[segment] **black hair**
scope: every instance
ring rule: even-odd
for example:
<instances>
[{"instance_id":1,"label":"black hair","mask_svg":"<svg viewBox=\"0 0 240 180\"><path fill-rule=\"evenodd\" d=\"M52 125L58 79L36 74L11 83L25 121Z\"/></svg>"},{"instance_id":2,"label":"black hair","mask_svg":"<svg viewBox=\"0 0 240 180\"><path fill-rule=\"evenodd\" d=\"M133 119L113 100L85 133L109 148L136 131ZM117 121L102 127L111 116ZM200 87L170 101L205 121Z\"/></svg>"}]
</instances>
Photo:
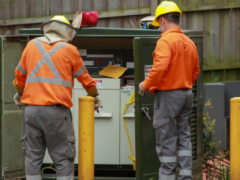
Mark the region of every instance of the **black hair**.
<instances>
[{"instance_id":1,"label":"black hair","mask_svg":"<svg viewBox=\"0 0 240 180\"><path fill-rule=\"evenodd\" d=\"M169 14L165 14L158 17L158 20L161 16L162 17L168 21L169 22L175 23L175 24L179 25L180 21L180 17L179 13L167 13Z\"/></svg>"}]
</instances>

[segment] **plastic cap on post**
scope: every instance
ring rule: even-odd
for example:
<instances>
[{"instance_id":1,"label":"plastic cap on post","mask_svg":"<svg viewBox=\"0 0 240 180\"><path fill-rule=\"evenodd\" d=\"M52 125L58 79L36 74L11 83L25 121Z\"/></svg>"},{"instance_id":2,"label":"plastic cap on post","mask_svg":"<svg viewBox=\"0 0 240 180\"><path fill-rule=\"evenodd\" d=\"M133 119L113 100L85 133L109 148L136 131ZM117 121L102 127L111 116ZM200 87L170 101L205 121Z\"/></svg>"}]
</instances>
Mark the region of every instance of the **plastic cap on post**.
<instances>
[{"instance_id":1,"label":"plastic cap on post","mask_svg":"<svg viewBox=\"0 0 240 180\"><path fill-rule=\"evenodd\" d=\"M79 101L91 101L91 102L95 101L95 98L94 98L90 96L82 96L84 97L79 97Z\"/></svg>"},{"instance_id":2,"label":"plastic cap on post","mask_svg":"<svg viewBox=\"0 0 240 180\"><path fill-rule=\"evenodd\" d=\"M232 103L240 103L240 97L233 97L235 98L231 98L230 101Z\"/></svg>"}]
</instances>

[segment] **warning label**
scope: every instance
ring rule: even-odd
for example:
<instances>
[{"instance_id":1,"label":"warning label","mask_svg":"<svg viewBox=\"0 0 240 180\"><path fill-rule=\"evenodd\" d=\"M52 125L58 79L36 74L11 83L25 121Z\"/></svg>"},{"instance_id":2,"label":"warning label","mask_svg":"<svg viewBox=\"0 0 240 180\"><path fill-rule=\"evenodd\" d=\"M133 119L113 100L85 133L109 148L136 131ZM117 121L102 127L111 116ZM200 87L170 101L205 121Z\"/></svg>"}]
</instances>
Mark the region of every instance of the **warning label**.
<instances>
[{"instance_id":1,"label":"warning label","mask_svg":"<svg viewBox=\"0 0 240 180\"><path fill-rule=\"evenodd\" d=\"M102 88L103 86L102 80L95 80L96 84L96 88Z\"/></svg>"},{"instance_id":2,"label":"warning label","mask_svg":"<svg viewBox=\"0 0 240 180\"><path fill-rule=\"evenodd\" d=\"M134 67L134 62L127 62L126 65L127 68L133 69Z\"/></svg>"},{"instance_id":3,"label":"warning label","mask_svg":"<svg viewBox=\"0 0 240 180\"><path fill-rule=\"evenodd\" d=\"M135 80L127 80L127 85L133 85L134 87L135 83Z\"/></svg>"},{"instance_id":4,"label":"warning label","mask_svg":"<svg viewBox=\"0 0 240 180\"><path fill-rule=\"evenodd\" d=\"M94 64L94 61L83 61L84 65L91 66L95 65Z\"/></svg>"},{"instance_id":5,"label":"warning label","mask_svg":"<svg viewBox=\"0 0 240 180\"><path fill-rule=\"evenodd\" d=\"M153 65L145 65L145 80L149 74L151 70Z\"/></svg>"},{"instance_id":6,"label":"warning label","mask_svg":"<svg viewBox=\"0 0 240 180\"><path fill-rule=\"evenodd\" d=\"M81 56L87 56L87 50L85 49L78 49L79 52Z\"/></svg>"},{"instance_id":7,"label":"warning label","mask_svg":"<svg viewBox=\"0 0 240 180\"><path fill-rule=\"evenodd\" d=\"M131 91L121 91L121 93L126 95L129 96L131 95Z\"/></svg>"}]
</instances>

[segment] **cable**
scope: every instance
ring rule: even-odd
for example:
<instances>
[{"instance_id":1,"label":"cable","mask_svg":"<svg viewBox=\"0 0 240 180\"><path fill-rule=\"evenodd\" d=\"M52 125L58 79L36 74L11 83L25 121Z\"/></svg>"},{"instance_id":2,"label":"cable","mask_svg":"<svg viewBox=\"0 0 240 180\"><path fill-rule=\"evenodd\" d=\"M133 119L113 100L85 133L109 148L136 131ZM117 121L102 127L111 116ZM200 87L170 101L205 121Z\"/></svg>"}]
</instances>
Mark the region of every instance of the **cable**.
<instances>
[{"instance_id":1,"label":"cable","mask_svg":"<svg viewBox=\"0 0 240 180\"><path fill-rule=\"evenodd\" d=\"M127 135L130 149L132 156L129 155L128 158L130 158L133 162L133 170L136 170L136 159L134 158L134 154L131 141L127 125L126 119L123 117L123 120ZM130 104L133 104L131 103L135 102L135 91L134 91L129 101L129 102L126 103L124 107L123 114L123 116L126 112Z\"/></svg>"},{"instance_id":2,"label":"cable","mask_svg":"<svg viewBox=\"0 0 240 180\"><path fill-rule=\"evenodd\" d=\"M55 171L56 173L56 169L52 167L54 165L52 164L51 163L50 167L47 167L43 168L41 174L44 175L44 170L47 169L51 169Z\"/></svg>"}]
</instances>

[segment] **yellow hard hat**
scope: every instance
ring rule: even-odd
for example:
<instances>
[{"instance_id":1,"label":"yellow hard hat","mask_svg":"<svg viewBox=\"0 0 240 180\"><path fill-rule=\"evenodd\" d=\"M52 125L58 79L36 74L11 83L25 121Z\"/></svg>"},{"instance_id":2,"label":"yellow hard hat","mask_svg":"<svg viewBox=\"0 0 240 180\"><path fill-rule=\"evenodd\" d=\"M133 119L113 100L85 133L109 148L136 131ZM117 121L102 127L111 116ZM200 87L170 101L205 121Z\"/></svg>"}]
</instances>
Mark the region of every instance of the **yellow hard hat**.
<instances>
[{"instance_id":1,"label":"yellow hard hat","mask_svg":"<svg viewBox=\"0 0 240 180\"><path fill-rule=\"evenodd\" d=\"M70 25L70 23L66 17L64 16L59 15L55 15L51 20L52 21L59 21L67 24Z\"/></svg>"},{"instance_id":2,"label":"yellow hard hat","mask_svg":"<svg viewBox=\"0 0 240 180\"><path fill-rule=\"evenodd\" d=\"M157 26L159 26L158 20L157 20L159 16L170 13L179 13L180 17L182 14L182 12L181 11L175 2L169 1L163 1L157 8L155 12L155 17L152 23L152 25Z\"/></svg>"}]
</instances>

